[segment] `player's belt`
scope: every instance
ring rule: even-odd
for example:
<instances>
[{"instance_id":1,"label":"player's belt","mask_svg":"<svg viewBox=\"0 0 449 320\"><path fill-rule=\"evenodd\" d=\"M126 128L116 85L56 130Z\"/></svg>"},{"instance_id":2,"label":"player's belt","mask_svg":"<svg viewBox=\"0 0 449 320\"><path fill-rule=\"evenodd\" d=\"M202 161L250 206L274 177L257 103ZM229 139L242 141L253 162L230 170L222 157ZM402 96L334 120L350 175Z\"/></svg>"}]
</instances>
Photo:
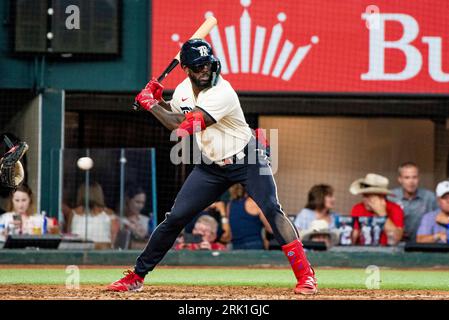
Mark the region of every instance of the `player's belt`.
<instances>
[{"instance_id":1,"label":"player's belt","mask_svg":"<svg viewBox=\"0 0 449 320\"><path fill-rule=\"evenodd\" d=\"M235 163L239 160L243 159L245 157L245 153L242 151L240 151L240 152L232 156L219 161L217 161L214 163L220 166L223 166Z\"/></svg>"}]
</instances>

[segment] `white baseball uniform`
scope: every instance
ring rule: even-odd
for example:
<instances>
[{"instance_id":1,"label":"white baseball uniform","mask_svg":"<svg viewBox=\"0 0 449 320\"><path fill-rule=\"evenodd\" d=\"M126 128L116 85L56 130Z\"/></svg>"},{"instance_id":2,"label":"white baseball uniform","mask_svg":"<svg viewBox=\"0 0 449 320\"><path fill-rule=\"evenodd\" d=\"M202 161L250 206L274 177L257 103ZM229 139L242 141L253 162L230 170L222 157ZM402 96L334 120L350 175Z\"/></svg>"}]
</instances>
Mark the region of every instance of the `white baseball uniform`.
<instances>
[{"instance_id":1,"label":"white baseball uniform","mask_svg":"<svg viewBox=\"0 0 449 320\"><path fill-rule=\"evenodd\" d=\"M229 83L220 76L216 85L207 89L201 91L195 99L192 87L189 77L180 83L175 90L170 105L173 112L184 113L190 112L196 107L201 109L215 120L215 124L211 125L204 130L195 134L199 148L206 157L213 161L219 161L232 156L242 151L249 141L252 135L251 130L246 122L237 94Z\"/></svg>"}]
</instances>

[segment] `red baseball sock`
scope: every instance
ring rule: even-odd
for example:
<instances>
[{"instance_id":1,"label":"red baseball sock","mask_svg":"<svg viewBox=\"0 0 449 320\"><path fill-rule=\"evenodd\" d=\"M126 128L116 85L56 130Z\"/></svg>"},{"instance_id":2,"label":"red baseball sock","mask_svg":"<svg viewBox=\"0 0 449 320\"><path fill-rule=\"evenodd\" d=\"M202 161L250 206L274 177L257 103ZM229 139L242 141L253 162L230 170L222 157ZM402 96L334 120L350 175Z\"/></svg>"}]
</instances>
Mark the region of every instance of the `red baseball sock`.
<instances>
[{"instance_id":1,"label":"red baseball sock","mask_svg":"<svg viewBox=\"0 0 449 320\"><path fill-rule=\"evenodd\" d=\"M281 247L283 251L287 257L297 280L300 280L304 275L309 273L311 269L303 248L303 246L300 240L297 239Z\"/></svg>"}]
</instances>

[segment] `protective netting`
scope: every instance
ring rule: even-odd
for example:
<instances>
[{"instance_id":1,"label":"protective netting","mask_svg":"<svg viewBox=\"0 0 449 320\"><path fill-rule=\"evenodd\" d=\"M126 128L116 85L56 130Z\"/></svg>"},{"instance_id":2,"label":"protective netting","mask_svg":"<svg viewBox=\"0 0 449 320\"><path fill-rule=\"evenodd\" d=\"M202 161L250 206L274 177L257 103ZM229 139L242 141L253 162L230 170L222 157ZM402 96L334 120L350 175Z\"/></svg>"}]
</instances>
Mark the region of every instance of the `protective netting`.
<instances>
[{"instance_id":1,"label":"protective netting","mask_svg":"<svg viewBox=\"0 0 449 320\"><path fill-rule=\"evenodd\" d=\"M111 242L113 247L130 248L119 241L119 233L127 230L136 231L136 225L130 225L130 221L138 216L139 228L141 241L147 239L157 224L157 206L155 150L147 148L128 148L112 149L108 148L76 149L65 148L60 155L63 164L62 173L63 177L62 186L63 193L61 206L62 208L60 220L64 232L84 240L90 240L96 242Z\"/></svg>"},{"instance_id":2,"label":"protective netting","mask_svg":"<svg viewBox=\"0 0 449 320\"><path fill-rule=\"evenodd\" d=\"M297 213L307 204L307 192L316 184L329 184L335 189L336 203L335 210L345 215L349 214L353 205L361 199L349 193L349 186L354 180L365 177L367 173L374 172L389 178L391 188L398 186L397 179L397 166L406 161L412 161L420 164L421 186L434 190L434 183L435 143L433 137L435 133L435 125L429 120L407 119L383 119L327 117L295 117L261 116L260 121L260 127L278 131L278 160L276 177L279 190L279 195L287 212L292 214Z\"/></svg>"}]
</instances>

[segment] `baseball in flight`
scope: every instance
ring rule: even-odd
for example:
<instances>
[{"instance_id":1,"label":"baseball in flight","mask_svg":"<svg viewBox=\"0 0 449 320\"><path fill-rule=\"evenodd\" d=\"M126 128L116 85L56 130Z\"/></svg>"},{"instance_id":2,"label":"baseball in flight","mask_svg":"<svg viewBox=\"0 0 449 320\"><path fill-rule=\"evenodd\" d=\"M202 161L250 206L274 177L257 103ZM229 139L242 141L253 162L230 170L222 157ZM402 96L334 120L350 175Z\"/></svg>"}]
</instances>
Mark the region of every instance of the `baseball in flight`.
<instances>
[{"instance_id":1,"label":"baseball in flight","mask_svg":"<svg viewBox=\"0 0 449 320\"><path fill-rule=\"evenodd\" d=\"M82 170L89 170L92 168L94 163L93 162L92 158L88 157L80 157L77 162L77 166Z\"/></svg>"}]
</instances>

